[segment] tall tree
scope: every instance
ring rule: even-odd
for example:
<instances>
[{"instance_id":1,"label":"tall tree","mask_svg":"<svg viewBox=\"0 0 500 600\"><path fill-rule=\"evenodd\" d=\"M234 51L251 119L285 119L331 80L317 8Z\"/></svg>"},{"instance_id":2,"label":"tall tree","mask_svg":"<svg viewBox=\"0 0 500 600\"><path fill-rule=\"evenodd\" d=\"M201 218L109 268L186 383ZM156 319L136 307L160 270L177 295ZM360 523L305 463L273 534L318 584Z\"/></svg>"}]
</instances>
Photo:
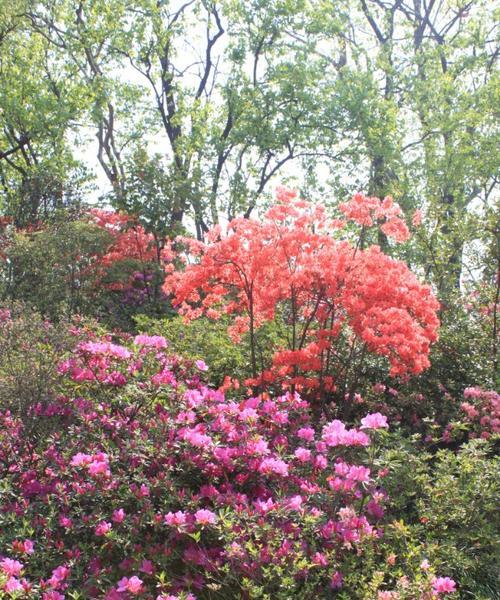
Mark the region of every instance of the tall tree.
<instances>
[{"instance_id":1,"label":"tall tree","mask_svg":"<svg viewBox=\"0 0 500 600\"><path fill-rule=\"evenodd\" d=\"M53 210L78 203L81 197L79 189L84 180L84 173L79 171L74 160L67 135L78 113L78 93L74 85L60 73L60 58L54 53L52 45L40 36L36 36L19 15L24 7L21 1L8 6L0 19L0 201L4 206L3 211L21 225L46 217Z\"/></svg>"}]
</instances>

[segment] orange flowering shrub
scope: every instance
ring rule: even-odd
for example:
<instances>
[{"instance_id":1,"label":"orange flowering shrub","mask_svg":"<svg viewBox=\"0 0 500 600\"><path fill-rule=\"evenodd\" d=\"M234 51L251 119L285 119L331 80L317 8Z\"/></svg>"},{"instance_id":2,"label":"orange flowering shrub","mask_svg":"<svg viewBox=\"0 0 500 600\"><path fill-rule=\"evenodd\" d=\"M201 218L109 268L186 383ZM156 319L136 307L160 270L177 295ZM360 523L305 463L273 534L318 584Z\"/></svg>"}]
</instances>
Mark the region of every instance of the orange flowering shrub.
<instances>
[{"instance_id":1,"label":"orange flowering shrub","mask_svg":"<svg viewBox=\"0 0 500 600\"><path fill-rule=\"evenodd\" d=\"M421 284L405 264L387 256L376 246L365 248L339 237L346 220L329 220L323 207L297 199L295 192L279 187L276 204L267 211L262 220L237 218L229 223L225 232L216 226L208 234L205 243L184 239L188 249L185 270L168 273L163 290L173 295L173 303L188 321L204 315L217 320L223 314L235 316L229 330L236 342L246 332L249 336L253 378L246 383L256 386L272 382L313 394L317 398L326 399L334 393L341 397L354 391L357 372L369 353L385 357L389 362L391 375L418 374L429 366L429 346L437 339L438 319L436 313L439 305L428 286ZM388 197L382 201L357 194L350 202L339 206L346 218L366 227L380 225L388 237L400 242L408 238L408 231L399 206ZM260 325L277 317L284 319L288 332L288 345L274 350L272 363L259 373L256 354L256 333Z\"/></svg>"}]
</instances>

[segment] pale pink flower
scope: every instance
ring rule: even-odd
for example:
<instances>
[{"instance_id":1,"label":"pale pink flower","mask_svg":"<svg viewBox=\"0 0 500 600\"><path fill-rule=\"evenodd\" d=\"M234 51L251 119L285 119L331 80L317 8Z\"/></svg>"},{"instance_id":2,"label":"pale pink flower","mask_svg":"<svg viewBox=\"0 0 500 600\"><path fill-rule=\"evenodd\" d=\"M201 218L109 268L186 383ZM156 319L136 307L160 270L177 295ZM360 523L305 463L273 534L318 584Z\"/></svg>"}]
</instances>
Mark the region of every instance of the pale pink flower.
<instances>
[{"instance_id":1,"label":"pale pink flower","mask_svg":"<svg viewBox=\"0 0 500 600\"><path fill-rule=\"evenodd\" d=\"M315 433L314 429L313 429L309 427L303 427L305 428L300 428L297 432L298 437L307 441L311 441L314 439Z\"/></svg>"},{"instance_id":2,"label":"pale pink flower","mask_svg":"<svg viewBox=\"0 0 500 600\"><path fill-rule=\"evenodd\" d=\"M118 583L117 591L122 592L129 592L134 595L141 593L143 581L135 575L129 578L123 577Z\"/></svg>"},{"instance_id":3,"label":"pale pink flower","mask_svg":"<svg viewBox=\"0 0 500 600\"><path fill-rule=\"evenodd\" d=\"M362 419L361 420L361 429L373 429L388 428L387 417L378 412L369 414Z\"/></svg>"},{"instance_id":4,"label":"pale pink flower","mask_svg":"<svg viewBox=\"0 0 500 600\"><path fill-rule=\"evenodd\" d=\"M134 337L134 344L138 346L142 346L155 348L159 349L162 348L166 348L168 344L166 340L163 336L150 336L141 334Z\"/></svg>"},{"instance_id":5,"label":"pale pink flower","mask_svg":"<svg viewBox=\"0 0 500 600\"><path fill-rule=\"evenodd\" d=\"M295 450L294 455L300 462L308 462L311 458L311 451L308 449L301 447L300 447Z\"/></svg>"},{"instance_id":6,"label":"pale pink flower","mask_svg":"<svg viewBox=\"0 0 500 600\"><path fill-rule=\"evenodd\" d=\"M419 227L421 225L422 221L422 213L420 209L418 209L414 211L412 218L412 223L415 228Z\"/></svg>"},{"instance_id":7,"label":"pale pink flower","mask_svg":"<svg viewBox=\"0 0 500 600\"><path fill-rule=\"evenodd\" d=\"M8 593L15 592L23 589L21 584L19 580L12 576L10 576L5 583L3 587L4 591Z\"/></svg>"},{"instance_id":8,"label":"pale pink flower","mask_svg":"<svg viewBox=\"0 0 500 600\"><path fill-rule=\"evenodd\" d=\"M271 473L275 473L284 477L288 476L288 467L287 463L280 459L270 458L266 458L261 461L259 468L259 472L266 474Z\"/></svg>"},{"instance_id":9,"label":"pale pink flower","mask_svg":"<svg viewBox=\"0 0 500 600\"><path fill-rule=\"evenodd\" d=\"M302 497L299 494L288 499L287 503L285 505L287 509L292 510L301 510L303 501Z\"/></svg>"},{"instance_id":10,"label":"pale pink flower","mask_svg":"<svg viewBox=\"0 0 500 600\"><path fill-rule=\"evenodd\" d=\"M210 524L214 524L217 520L217 516L212 511L205 509L200 509L194 515L197 523L204 525Z\"/></svg>"},{"instance_id":11,"label":"pale pink flower","mask_svg":"<svg viewBox=\"0 0 500 600\"><path fill-rule=\"evenodd\" d=\"M74 455L70 463L70 466L78 466L87 465L92 462L92 456L82 453L76 453L78 454Z\"/></svg>"},{"instance_id":12,"label":"pale pink flower","mask_svg":"<svg viewBox=\"0 0 500 600\"><path fill-rule=\"evenodd\" d=\"M186 524L186 513L182 511L178 511L174 513L170 512L165 515L164 519L167 525L174 526L178 526Z\"/></svg>"}]
</instances>

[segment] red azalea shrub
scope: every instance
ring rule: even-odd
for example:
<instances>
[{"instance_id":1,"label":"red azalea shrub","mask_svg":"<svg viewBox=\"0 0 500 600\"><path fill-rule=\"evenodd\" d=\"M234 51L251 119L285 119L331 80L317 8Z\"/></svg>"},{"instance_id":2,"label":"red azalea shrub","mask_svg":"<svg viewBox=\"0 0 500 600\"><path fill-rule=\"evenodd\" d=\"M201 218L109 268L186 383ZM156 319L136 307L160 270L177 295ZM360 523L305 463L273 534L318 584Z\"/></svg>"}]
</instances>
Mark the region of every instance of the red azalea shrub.
<instances>
[{"instance_id":1,"label":"red azalea shrub","mask_svg":"<svg viewBox=\"0 0 500 600\"><path fill-rule=\"evenodd\" d=\"M429 366L428 354L431 343L437 339L437 302L428 286L422 285L403 263L387 256L376 246L361 249L364 228L381 223L384 232L398 241L408 238L408 230L401 218L401 209L388 197L382 201L357 194L350 202L340 206L345 216L364 227L357 245L338 238L333 234L345 225L345 221L327 219L324 208L296 199L293 191L279 188L276 205L266 212L262 220L238 218L230 222L225 233L217 226L208 233L206 243L184 240L193 263L187 264L185 270L170 273L165 280L164 291L173 295L173 303L188 320L204 315L217 320L221 314L235 315L230 331L236 342L245 331L249 334L253 378L247 382L255 386L277 382L315 398L342 398L353 395L361 367L369 352L389 360L391 376L420 373ZM275 349L272 365L259 374L256 353L256 332L263 323L278 316L284 319L288 330L288 347Z\"/></svg>"},{"instance_id":2,"label":"red azalea shrub","mask_svg":"<svg viewBox=\"0 0 500 600\"><path fill-rule=\"evenodd\" d=\"M112 243L105 254L99 260L100 277L99 284L112 291L119 292L121 300L128 304L139 305L153 298L158 281L161 264L170 262L173 257L170 243L163 240L157 240L130 216L118 212L95 209L90 211L91 220L99 227L107 231L112 237Z\"/></svg>"},{"instance_id":3,"label":"red azalea shrub","mask_svg":"<svg viewBox=\"0 0 500 600\"><path fill-rule=\"evenodd\" d=\"M234 400L202 383L202 376L207 367L203 361L193 363L168 353L166 340L160 336L139 335L127 347L108 339L83 341L58 367L65 380L59 394L46 409L46 418L56 418L60 426L49 436L26 446L22 422L7 411L0 413L0 465L2 484L0 515L0 585L5 596L59 600L74 592L88 598L125 599L135 597L160 600L180 598L255 598L269 593L274 598L310 598L312 594L330 594L342 588L345 569L362 569L364 551L376 552L383 540L385 492L380 487L384 474L374 470L378 435L387 428L387 420L380 414L367 415L359 428L349 428L339 420L311 423L307 402L291 392L272 399L266 394ZM406 581L422 600L439 597L447 585L426 568L415 582ZM383 590L392 583L379 581Z\"/></svg>"}]
</instances>

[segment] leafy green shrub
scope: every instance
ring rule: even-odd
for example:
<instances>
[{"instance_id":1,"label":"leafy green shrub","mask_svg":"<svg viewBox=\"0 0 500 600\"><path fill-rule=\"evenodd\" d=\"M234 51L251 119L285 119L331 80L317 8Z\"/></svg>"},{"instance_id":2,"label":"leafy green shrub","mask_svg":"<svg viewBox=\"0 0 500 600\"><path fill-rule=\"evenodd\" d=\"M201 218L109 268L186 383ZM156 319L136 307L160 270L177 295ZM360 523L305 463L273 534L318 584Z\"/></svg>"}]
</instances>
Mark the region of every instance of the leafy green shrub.
<instances>
[{"instance_id":1,"label":"leafy green shrub","mask_svg":"<svg viewBox=\"0 0 500 600\"><path fill-rule=\"evenodd\" d=\"M65 221L61 220L38 231L14 231L4 239L0 257L0 298L10 301L21 301L31 306L44 316L54 320L76 313L93 313L100 291L96 284L98 275L95 268L98 257L104 254L111 240L109 233L93 224L83 221Z\"/></svg>"},{"instance_id":2,"label":"leafy green shrub","mask_svg":"<svg viewBox=\"0 0 500 600\"><path fill-rule=\"evenodd\" d=\"M60 377L57 368L60 359L77 344L87 327L83 328L81 320L78 327L73 323L64 319L55 324L45 320L37 313L21 304L16 304L9 308L0 308L0 410L7 411L22 421L25 433L25 442L31 443L47 434L47 428L57 427L57 421L48 409L61 392Z\"/></svg>"},{"instance_id":3,"label":"leafy green shrub","mask_svg":"<svg viewBox=\"0 0 500 600\"><path fill-rule=\"evenodd\" d=\"M500 597L498 582L500 558L500 520L498 510L500 487L498 479L499 459L493 453L492 443L484 440L472 440L455 452L443 448L435 454L419 451L415 440L400 441L399 446L388 449L381 462L389 469L384 485L391 500L391 512L404 530L407 548L420 545L426 548L427 558L438 569L449 574L456 580L463 599L488 600ZM403 544L401 552L407 552Z\"/></svg>"},{"instance_id":4,"label":"leafy green shrub","mask_svg":"<svg viewBox=\"0 0 500 600\"><path fill-rule=\"evenodd\" d=\"M156 319L143 315L138 315L134 320L139 331L155 331L164 336L168 341L172 351L191 359L203 359L210 365L209 376L211 383L216 386L223 385L224 381L229 374L233 380L243 381L251 375L251 367L248 350L249 346L248 336L243 336L241 342L237 344L231 339L227 331L229 320L222 318L216 321L204 317L186 324L180 315L169 319ZM258 331L257 348L257 355L263 364L271 358L271 349L282 340L279 322L276 320L265 325Z\"/></svg>"}]
</instances>

